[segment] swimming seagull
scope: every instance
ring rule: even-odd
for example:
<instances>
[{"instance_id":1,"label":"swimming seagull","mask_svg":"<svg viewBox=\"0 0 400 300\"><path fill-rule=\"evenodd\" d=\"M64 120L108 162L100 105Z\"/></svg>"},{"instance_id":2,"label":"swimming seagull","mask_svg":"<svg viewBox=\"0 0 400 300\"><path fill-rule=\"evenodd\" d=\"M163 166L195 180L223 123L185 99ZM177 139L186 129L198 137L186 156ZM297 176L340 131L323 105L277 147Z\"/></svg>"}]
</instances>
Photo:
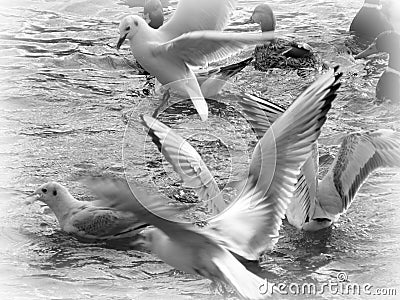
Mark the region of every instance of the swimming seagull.
<instances>
[{"instance_id":1,"label":"swimming seagull","mask_svg":"<svg viewBox=\"0 0 400 300\"><path fill-rule=\"evenodd\" d=\"M83 238L107 240L112 239L118 239L137 236L140 231L148 225L140 221L131 213L123 212L103 206L96 206L96 201L92 202L88 201L80 201L74 198L69 192L67 188L56 182L49 182L39 187L32 195L37 200L41 201L50 207L56 216L62 230L68 233L71 233Z\"/></svg>"},{"instance_id":2,"label":"swimming seagull","mask_svg":"<svg viewBox=\"0 0 400 300\"><path fill-rule=\"evenodd\" d=\"M262 252L273 247L278 237L278 232L288 204L293 193L296 179L305 160L319 134L335 96L335 92L339 85L337 81L338 77L331 73L325 75L302 94L297 100L267 131L256 146L250 166L249 175L246 179L243 190L227 208L220 213L205 221L205 226L200 228L188 223L179 222L173 219L174 214L166 214L163 209L154 209L153 206L164 202L167 208L166 199L148 192L135 183L128 184L125 182L107 179L95 178L88 181L93 191L103 200L103 204L115 209L131 212L153 227L142 231L143 244L165 262L178 269L193 274L198 274L210 279L229 283L244 299L263 299L265 281L249 271L235 258L233 253L247 260L256 260ZM153 118L145 116L142 120L153 132L167 151L172 151L172 161L174 161L175 149L186 146L184 144L172 145L172 149L164 142L169 136L170 129ZM185 163L185 156L180 166L185 173L189 171L202 174L202 166L196 165L196 159ZM192 152L191 148L185 148L182 153Z\"/></svg>"},{"instance_id":3,"label":"swimming seagull","mask_svg":"<svg viewBox=\"0 0 400 300\"><path fill-rule=\"evenodd\" d=\"M328 172L320 182L317 178L319 169L318 150L317 142L313 147L307 160L301 168L293 198L288 207L286 214L288 221L297 228L309 231L316 231L331 226L349 207L359 189L373 171L379 168L388 167L400 167L400 133L387 129L381 129L375 131L350 133L343 138L340 148ZM267 100L251 95L244 99L242 106L258 136L262 135L268 129L270 124L281 114L286 110ZM265 116L272 116L266 121Z\"/></svg>"},{"instance_id":4,"label":"swimming seagull","mask_svg":"<svg viewBox=\"0 0 400 300\"><path fill-rule=\"evenodd\" d=\"M221 31L225 26L231 13L236 5L237 0L180 0L176 11L168 21L158 29L151 28L141 16L128 16L123 18L119 26L120 38L117 44L118 50L126 39L130 40L131 49L135 57L143 68L156 78L161 84L166 86L167 91L163 96L164 103L169 98L168 89L173 88L190 97L202 120L206 120L208 116L208 108L194 73L190 66L199 66L226 58L230 56L249 45L265 42L272 39L275 34L267 32L260 34L242 32L238 33L226 32Z\"/></svg>"}]
</instances>

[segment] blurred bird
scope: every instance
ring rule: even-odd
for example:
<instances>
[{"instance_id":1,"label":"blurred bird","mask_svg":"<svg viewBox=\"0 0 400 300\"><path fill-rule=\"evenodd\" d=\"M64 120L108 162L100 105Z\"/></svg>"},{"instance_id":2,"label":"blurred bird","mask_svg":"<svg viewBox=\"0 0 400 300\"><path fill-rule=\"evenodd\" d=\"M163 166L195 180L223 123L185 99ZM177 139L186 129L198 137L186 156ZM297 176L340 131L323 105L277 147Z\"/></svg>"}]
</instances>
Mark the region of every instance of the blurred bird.
<instances>
[{"instance_id":1,"label":"blurred bird","mask_svg":"<svg viewBox=\"0 0 400 300\"><path fill-rule=\"evenodd\" d=\"M192 0L180 0L175 14L163 25L158 29L152 29L140 16L126 16L119 25L120 37L117 46L118 50L125 40L129 39L131 49L135 57L145 70L156 77L158 81L166 87L167 91L173 88L191 98L202 120L206 120L208 116L208 108L194 73L190 66L197 66L226 58L247 46L267 41L273 38L273 33L256 34L252 33L230 33L221 31L225 26L231 13L236 5L237 0L204 0L200 1ZM168 99L169 95L166 91L162 98L165 103Z\"/></svg>"},{"instance_id":2,"label":"blurred bird","mask_svg":"<svg viewBox=\"0 0 400 300\"><path fill-rule=\"evenodd\" d=\"M393 27L390 23L386 15L382 11L381 0L365 0L363 6L356 15L353 20L350 26L350 32L351 32L360 37L367 40L373 40L381 33L389 30L393 30Z\"/></svg>"},{"instance_id":3,"label":"blurred bird","mask_svg":"<svg viewBox=\"0 0 400 300\"><path fill-rule=\"evenodd\" d=\"M119 239L137 236L140 231L148 225L138 220L132 213L119 211L108 207L101 206L97 206L95 201L80 201L74 198L64 186L56 182L49 182L39 187L32 195L36 200L41 201L50 207L56 216L62 230L68 233L71 233L83 238L104 240Z\"/></svg>"},{"instance_id":4,"label":"blurred bird","mask_svg":"<svg viewBox=\"0 0 400 300\"><path fill-rule=\"evenodd\" d=\"M390 31L379 34L375 40L366 50L355 56L356 59L365 58L376 53L385 52L389 54L389 61L388 66L381 76L376 87L376 97L381 100L385 100L400 101L400 56L399 52L400 46L400 34L393 31Z\"/></svg>"},{"instance_id":5,"label":"blurred bird","mask_svg":"<svg viewBox=\"0 0 400 300\"><path fill-rule=\"evenodd\" d=\"M263 71L267 71L272 68L287 69L308 69L313 70L322 68L322 60L313 50L311 46L305 43L299 43L294 41L290 41L282 39L276 39L268 44L256 46L254 54L255 58L254 66L258 70ZM256 5L249 22L260 24L261 30L263 32L271 32L275 31L276 25L276 18L271 7L267 3Z\"/></svg>"},{"instance_id":6,"label":"blurred bird","mask_svg":"<svg viewBox=\"0 0 400 300\"><path fill-rule=\"evenodd\" d=\"M344 137L339 150L328 172L322 180L318 182L319 161L317 142L313 147L307 160L301 168L293 198L288 207L286 214L288 221L297 228L309 231L316 231L331 226L348 209L358 190L374 170L385 167L400 167L400 133L390 130L383 129L370 132L357 132L349 134ZM252 96L244 99L242 103L245 113L259 137L268 129L275 119L286 110L266 100ZM263 116L272 116L267 119Z\"/></svg>"}]
</instances>

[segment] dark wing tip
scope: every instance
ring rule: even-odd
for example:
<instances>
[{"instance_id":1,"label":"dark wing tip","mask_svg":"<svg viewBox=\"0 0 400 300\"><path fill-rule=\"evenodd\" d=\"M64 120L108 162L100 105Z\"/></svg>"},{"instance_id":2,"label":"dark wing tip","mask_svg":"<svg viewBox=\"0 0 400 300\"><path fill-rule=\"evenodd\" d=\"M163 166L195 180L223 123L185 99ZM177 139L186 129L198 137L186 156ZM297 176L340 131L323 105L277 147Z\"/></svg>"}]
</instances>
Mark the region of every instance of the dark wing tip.
<instances>
[{"instance_id":1,"label":"dark wing tip","mask_svg":"<svg viewBox=\"0 0 400 300\"><path fill-rule=\"evenodd\" d=\"M142 122L141 123L148 129L147 134L151 137L152 141L157 147L160 152L162 151L162 144L160 139L156 134L154 130L152 129L150 125L146 119L147 118L145 115L141 115Z\"/></svg>"}]
</instances>

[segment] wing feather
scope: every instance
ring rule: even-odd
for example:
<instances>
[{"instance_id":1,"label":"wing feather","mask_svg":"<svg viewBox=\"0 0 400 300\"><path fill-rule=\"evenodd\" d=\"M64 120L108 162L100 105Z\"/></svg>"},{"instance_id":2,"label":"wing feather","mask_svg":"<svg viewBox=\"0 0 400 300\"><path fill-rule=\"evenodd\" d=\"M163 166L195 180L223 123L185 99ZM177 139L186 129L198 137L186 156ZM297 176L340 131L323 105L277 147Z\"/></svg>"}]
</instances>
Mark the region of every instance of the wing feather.
<instances>
[{"instance_id":1,"label":"wing feather","mask_svg":"<svg viewBox=\"0 0 400 300\"><path fill-rule=\"evenodd\" d=\"M149 130L149 134L158 148L180 177L185 187L194 189L200 200L206 202L209 209L213 214L223 210L226 206L219 188L213 176L198 153L189 143L167 126L149 116L142 116L143 123Z\"/></svg>"},{"instance_id":2,"label":"wing feather","mask_svg":"<svg viewBox=\"0 0 400 300\"><path fill-rule=\"evenodd\" d=\"M185 33L193 31L204 30L223 30L227 23L231 14L235 8L237 0L180 0L178 3L177 9L170 19L162 26L158 29L162 32L168 34L171 38L175 38Z\"/></svg>"},{"instance_id":3,"label":"wing feather","mask_svg":"<svg viewBox=\"0 0 400 300\"><path fill-rule=\"evenodd\" d=\"M360 187L374 170L381 167L400 167L400 135L398 132L383 129L372 132L353 133L348 135L344 138L338 153L330 169L320 184L321 189L330 189L332 185L340 196L337 200L337 203L326 203L323 198L320 200L322 207L326 206L335 207L337 211L329 211L332 213L340 214L347 210ZM331 197L329 201L335 201Z\"/></svg>"},{"instance_id":4,"label":"wing feather","mask_svg":"<svg viewBox=\"0 0 400 300\"><path fill-rule=\"evenodd\" d=\"M154 44L152 52L155 56L161 55L165 53L169 53L182 59L190 65L194 66L203 65L227 58L233 55L247 46L261 43L265 43L274 38L274 32L254 33L246 33L242 32L238 33L228 32L224 32L209 30L204 30L202 31L194 31L183 34L165 43L159 44Z\"/></svg>"},{"instance_id":5,"label":"wing feather","mask_svg":"<svg viewBox=\"0 0 400 300\"><path fill-rule=\"evenodd\" d=\"M317 197L318 155L318 146L316 141L313 146L312 154L307 159L305 163L301 166L292 200L289 205L286 213L289 223L302 230L303 225L310 220L315 210Z\"/></svg>"},{"instance_id":6,"label":"wing feather","mask_svg":"<svg viewBox=\"0 0 400 300\"><path fill-rule=\"evenodd\" d=\"M190 223L177 222L176 217L180 212L167 205L168 198L142 187L139 183L135 182L128 183L119 179L101 178L90 178L85 181L93 192L100 198L99 203L106 207L110 207L117 210L133 213L138 219L156 227L162 231L171 238L178 241L183 242L190 247L196 247L200 244L214 243L210 238L203 234L199 233L197 229Z\"/></svg>"},{"instance_id":7,"label":"wing feather","mask_svg":"<svg viewBox=\"0 0 400 300\"><path fill-rule=\"evenodd\" d=\"M243 111L246 115L247 119L252 126L258 138L261 139L273 123L285 112L284 108L266 99L259 97L255 95L246 93L243 97L239 104L243 107Z\"/></svg>"}]
</instances>

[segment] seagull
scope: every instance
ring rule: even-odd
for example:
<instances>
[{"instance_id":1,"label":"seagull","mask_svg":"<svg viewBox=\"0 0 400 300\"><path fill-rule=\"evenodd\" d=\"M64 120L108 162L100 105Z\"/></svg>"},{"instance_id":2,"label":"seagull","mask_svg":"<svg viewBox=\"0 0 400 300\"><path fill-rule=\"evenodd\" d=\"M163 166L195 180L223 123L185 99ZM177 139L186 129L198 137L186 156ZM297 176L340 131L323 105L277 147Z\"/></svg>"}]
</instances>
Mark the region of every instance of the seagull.
<instances>
[{"instance_id":1,"label":"seagull","mask_svg":"<svg viewBox=\"0 0 400 300\"><path fill-rule=\"evenodd\" d=\"M148 225L139 221L132 213L122 212L108 207L96 206L96 201L80 201L74 198L69 192L67 188L56 182L49 182L39 187L31 196L35 196L34 201L41 201L50 207L56 216L62 230L68 233L74 234L79 237L89 239L108 240L135 237L144 228Z\"/></svg>"},{"instance_id":2,"label":"seagull","mask_svg":"<svg viewBox=\"0 0 400 300\"><path fill-rule=\"evenodd\" d=\"M273 39L274 34L269 32L261 34L255 33L242 33L222 32L232 11L234 10L237 0L180 0L176 11L168 21L158 29L151 28L142 17L136 15L124 17L119 26L120 37L117 46L118 50L125 40L129 40L131 49L136 59L144 69L157 78L160 83L167 89L163 96L163 102L167 101L169 97L168 91L171 87L186 96L190 97L202 120L208 120L208 107L194 73L190 66L199 66L229 57L247 46Z\"/></svg>"},{"instance_id":3,"label":"seagull","mask_svg":"<svg viewBox=\"0 0 400 300\"><path fill-rule=\"evenodd\" d=\"M336 96L335 92L339 86L338 77L332 72L323 77L304 92L282 116L275 121L256 145L250 165L249 174L239 195L221 212L204 221L205 226L200 228L190 223L176 221L177 212L164 213L164 209L155 209L154 206L164 204L167 209L166 199L144 189L134 182L130 183L104 178L95 178L87 181L92 190L101 200L103 205L119 210L133 213L144 222L154 226L142 231L144 245L165 262L178 269L189 273L201 275L212 280L230 284L243 299L264 299L265 281L249 271L235 258L234 254L248 260L257 260L262 252L272 248L277 241L280 227L288 204L293 194L297 176L300 172L300 168L318 137L332 103ZM170 145L175 134L167 126L149 116L144 116L143 121L158 139L164 149L171 154L169 160L177 171L180 167L184 173L207 174L203 172L204 165L197 165L198 157L193 158L182 157L183 161L179 165L172 163L181 160L178 149L182 148L183 153L194 152L183 143Z\"/></svg>"},{"instance_id":4,"label":"seagull","mask_svg":"<svg viewBox=\"0 0 400 300\"><path fill-rule=\"evenodd\" d=\"M272 68L287 69L320 69L323 65L322 59L315 53L311 46L306 43L300 43L279 38L272 41L268 44L256 46L254 54L255 60L254 65L257 70L262 71L267 71ZM276 27L276 17L271 7L268 4L264 3L256 6L249 21L251 23L256 23L260 25L262 32L274 32Z\"/></svg>"},{"instance_id":5,"label":"seagull","mask_svg":"<svg viewBox=\"0 0 400 300\"><path fill-rule=\"evenodd\" d=\"M378 35L374 42L366 49L362 52L355 56L355 59L365 58L376 53L385 52L389 54L389 59L388 66L381 76L376 87L376 97L380 100L385 100L400 101L400 71L399 56L398 52L400 48L400 33L393 31L388 31Z\"/></svg>"},{"instance_id":6,"label":"seagull","mask_svg":"<svg viewBox=\"0 0 400 300\"><path fill-rule=\"evenodd\" d=\"M315 231L328 227L338 220L341 215L347 211L357 192L373 171L379 168L388 167L400 167L400 133L387 129L381 129L373 131L354 132L347 135L343 138L340 148L328 172L321 181L318 181L319 164L317 142L313 145L312 150L301 169L296 186L295 192L286 212L287 221L300 230ZM249 94L240 104L244 107L244 111L258 136L262 135L279 116L284 113L285 109L267 100Z\"/></svg>"}]
</instances>

